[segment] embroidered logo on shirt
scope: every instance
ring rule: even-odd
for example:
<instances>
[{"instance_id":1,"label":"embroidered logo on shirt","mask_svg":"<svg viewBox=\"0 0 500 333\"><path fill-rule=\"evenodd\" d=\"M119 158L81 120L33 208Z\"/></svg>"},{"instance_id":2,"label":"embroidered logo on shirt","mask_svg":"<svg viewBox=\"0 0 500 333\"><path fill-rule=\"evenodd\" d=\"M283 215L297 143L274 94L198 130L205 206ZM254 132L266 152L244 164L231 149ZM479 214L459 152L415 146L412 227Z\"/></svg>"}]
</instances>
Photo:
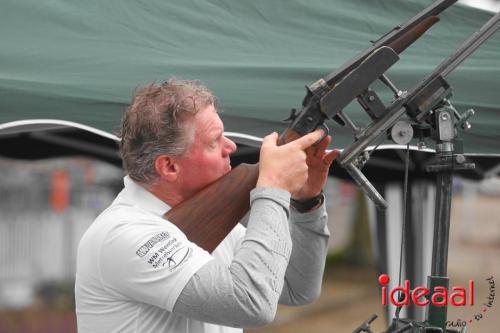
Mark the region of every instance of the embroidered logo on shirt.
<instances>
[{"instance_id":1,"label":"embroidered logo on shirt","mask_svg":"<svg viewBox=\"0 0 500 333\"><path fill-rule=\"evenodd\" d=\"M179 249L170 255L163 264L164 267L167 264L170 269L174 269L182 263L191 255L192 249L186 246Z\"/></svg>"},{"instance_id":2,"label":"embroidered logo on shirt","mask_svg":"<svg viewBox=\"0 0 500 333\"><path fill-rule=\"evenodd\" d=\"M161 232L150 239L137 250L136 253L139 257L143 257L144 256L158 243L169 238L170 238L170 234L167 232Z\"/></svg>"},{"instance_id":3,"label":"embroidered logo on shirt","mask_svg":"<svg viewBox=\"0 0 500 333\"><path fill-rule=\"evenodd\" d=\"M165 267L172 271L188 260L192 255L192 248L188 246L180 240L173 236L167 232L162 232L155 235L142 245L136 252L137 255L142 258L155 269L158 268Z\"/></svg>"}]
</instances>

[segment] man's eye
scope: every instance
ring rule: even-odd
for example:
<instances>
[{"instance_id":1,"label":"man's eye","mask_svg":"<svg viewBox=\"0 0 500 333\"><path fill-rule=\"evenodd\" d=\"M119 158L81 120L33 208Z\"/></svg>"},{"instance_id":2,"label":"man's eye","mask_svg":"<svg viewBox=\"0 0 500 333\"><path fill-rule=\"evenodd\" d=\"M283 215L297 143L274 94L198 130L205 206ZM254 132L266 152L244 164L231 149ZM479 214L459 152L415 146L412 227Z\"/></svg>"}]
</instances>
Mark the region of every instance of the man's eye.
<instances>
[{"instance_id":1,"label":"man's eye","mask_svg":"<svg viewBox=\"0 0 500 333\"><path fill-rule=\"evenodd\" d=\"M219 137L211 142L211 146L213 147L217 147L219 143L221 140L222 136L220 137Z\"/></svg>"}]
</instances>

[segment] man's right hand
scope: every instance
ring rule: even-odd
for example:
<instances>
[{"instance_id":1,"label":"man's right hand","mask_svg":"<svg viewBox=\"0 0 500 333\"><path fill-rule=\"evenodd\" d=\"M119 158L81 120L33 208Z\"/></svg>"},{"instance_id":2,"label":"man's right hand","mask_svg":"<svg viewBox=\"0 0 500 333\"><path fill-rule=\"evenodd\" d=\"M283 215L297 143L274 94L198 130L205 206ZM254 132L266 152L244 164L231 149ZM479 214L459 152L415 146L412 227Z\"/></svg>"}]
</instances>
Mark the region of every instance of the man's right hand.
<instances>
[{"instance_id":1,"label":"man's right hand","mask_svg":"<svg viewBox=\"0 0 500 333\"><path fill-rule=\"evenodd\" d=\"M262 144L260 152L259 175L257 186L264 187L272 187L285 189L293 195L301 189L307 180L308 174L308 167L306 161L306 154L305 150L321 139L323 135L323 131L319 129L296 140L281 146L277 146L278 134L275 132L265 137Z\"/></svg>"}]
</instances>

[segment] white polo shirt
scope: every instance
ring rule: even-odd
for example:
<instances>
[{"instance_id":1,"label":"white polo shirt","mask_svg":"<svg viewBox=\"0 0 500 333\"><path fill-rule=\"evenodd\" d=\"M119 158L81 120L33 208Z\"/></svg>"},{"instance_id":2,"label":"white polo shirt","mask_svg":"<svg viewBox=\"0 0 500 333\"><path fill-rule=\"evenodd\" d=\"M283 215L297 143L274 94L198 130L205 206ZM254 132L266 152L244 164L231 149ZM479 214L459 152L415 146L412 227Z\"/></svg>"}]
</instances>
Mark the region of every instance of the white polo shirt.
<instances>
[{"instance_id":1,"label":"white polo shirt","mask_svg":"<svg viewBox=\"0 0 500 333\"><path fill-rule=\"evenodd\" d=\"M233 230L211 255L187 239L183 232L161 216L171 208L127 176L124 180L125 187L109 207L99 215L81 239L78 250L75 290L78 333L121 332L147 333L170 332L192 332L217 333L243 332L239 329L209 324L171 313L178 297L189 280L204 264L213 259L219 260L229 266L233 258L235 249L241 242L244 236L245 228L239 224Z\"/></svg>"}]
</instances>

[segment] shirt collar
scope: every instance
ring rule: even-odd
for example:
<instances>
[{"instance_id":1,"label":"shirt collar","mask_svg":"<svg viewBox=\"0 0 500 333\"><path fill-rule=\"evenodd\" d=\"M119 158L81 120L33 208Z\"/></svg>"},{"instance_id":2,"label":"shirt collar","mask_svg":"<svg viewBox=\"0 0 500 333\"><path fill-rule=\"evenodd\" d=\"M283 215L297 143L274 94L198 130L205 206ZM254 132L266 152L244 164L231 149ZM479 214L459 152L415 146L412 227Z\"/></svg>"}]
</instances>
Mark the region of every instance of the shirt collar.
<instances>
[{"instance_id":1,"label":"shirt collar","mask_svg":"<svg viewBox=\"0 0 500 333\"><path fill-rule=\"evenodd\" d=\"M140 185L134 181L133 181L128 175L124 177L124 188L121 192L119 196L119 201L124 202L128 204L133 205L159 216L163 216L171 207L153 194Z\"/></svg>"}]
</instances>

